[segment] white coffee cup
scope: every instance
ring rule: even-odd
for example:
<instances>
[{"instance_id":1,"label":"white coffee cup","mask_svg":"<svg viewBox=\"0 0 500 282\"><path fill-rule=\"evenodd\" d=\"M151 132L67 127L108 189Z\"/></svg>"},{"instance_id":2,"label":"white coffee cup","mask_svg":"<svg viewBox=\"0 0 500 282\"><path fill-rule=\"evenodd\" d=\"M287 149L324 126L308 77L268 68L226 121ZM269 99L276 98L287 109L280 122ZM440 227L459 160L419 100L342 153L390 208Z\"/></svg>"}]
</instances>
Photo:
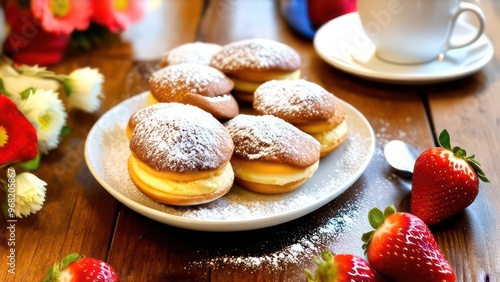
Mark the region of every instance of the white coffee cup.
<instances>
[{"instance_id":1,"label":"white coffee cup","mask_svg":"<svg viewBox=\"0 0 500 282\"><path fill-rule=\"evenodd\" d=\"M458 0L357 0L358 13L365 33L376 47L376 54L379 58L393 63L406 64L414 64L423 63L434 60L449 49L462 48L472 44L481 37L485 30L485 17L482 11L478 6ZM458 18L463 12L470 12L478 18L479 24L476 34L470 38L465 39L465 42L453 43L450 40Z\"/></svg>"}]
</instances>

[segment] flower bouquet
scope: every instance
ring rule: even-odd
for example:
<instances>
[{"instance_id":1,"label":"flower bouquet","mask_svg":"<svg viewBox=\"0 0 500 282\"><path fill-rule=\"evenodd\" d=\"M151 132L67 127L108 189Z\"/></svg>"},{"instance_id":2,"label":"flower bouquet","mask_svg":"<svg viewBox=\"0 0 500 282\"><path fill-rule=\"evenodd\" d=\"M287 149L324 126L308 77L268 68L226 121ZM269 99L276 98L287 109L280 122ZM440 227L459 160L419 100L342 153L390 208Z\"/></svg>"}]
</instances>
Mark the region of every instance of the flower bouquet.
<instances>
[{"instance_id":1,"label":"flower bouquet","mask_svg":"<svg viewBox=\"0 0 500 282\"><path fill-rule=\"evenodd\" d=\"M10 57L17 63L32 65L36 64L45 66L57 63L62 59L64 52L69 44L72 43L87 50L95 43L102 42L106 35L116 34L126 29L129 24L138 21L144 14L146 0L4 0L5 21L11 29L3 45L3 52Z\"/></svg>"},{"instance_id":2,"label":"flower bouquet","mask_svg":"<svg viewBox=\"0 0 500 282\"><path fill-rule=\"evenodd\" d=\"M0 57L0 189L7 193L2 205L4 213L7 218L27 216L40 210L45 199L46 183L30 172L38 167L41 156L56 148L60 142L62 136L68 133L69 128L66 127L67 111L76 109L91 113L100 107L104 77L98 70L89 68L82 68L74 70L68 75L54 73L43 67L13 64L11 60L5 57ZM59 97L59 92L66 93L65 104Z\"/></svg>"}]
</instances>

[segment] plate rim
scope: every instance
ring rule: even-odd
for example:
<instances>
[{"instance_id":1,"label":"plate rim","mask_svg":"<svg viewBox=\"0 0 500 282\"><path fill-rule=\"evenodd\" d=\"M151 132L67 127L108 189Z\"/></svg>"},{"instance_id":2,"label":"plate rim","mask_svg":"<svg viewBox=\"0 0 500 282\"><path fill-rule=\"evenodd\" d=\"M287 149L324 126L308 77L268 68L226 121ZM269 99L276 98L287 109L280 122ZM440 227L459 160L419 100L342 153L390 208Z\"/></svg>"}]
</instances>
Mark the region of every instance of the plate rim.
<instances>
[{"instance_id":1,"label":"plate rim","mask_svg":"<svg viewBox=\"0 0 500 282\"><path fill-rule=\"evenodd\" d=\"M146 99L147 91L145 91L129 98L112 107L99 118L94 124L88 134L85 142L84 153L86 164L92 175L103 188L117 200L134 211L146 217L164 224L181 228L199 231L221 232L245 231L275 226L302 217L323 206L338 197L353 185L361 176L367 168L373 157L375 150L375 144L376 138L372 127L364 115L356 108L338 97L337 98L343 105L356 114L368 131L370 139L369 149L363 162L355 172L343 183L346 183L342 189L338 189L324 197L320 198L312 204L307 205L295 210L278 213L262 218L258 218L243 220L209 220L209 221L193 219L167 213L141 204L129 198L114 188L103 179L91 163L89 153L89 144L91 137L97 131L101 121L105 120L107 115L111 115L114 110L133 99Z\"/></svg>"},{"instance_id":2,"label":"plate rim","mask_svg":"<svg viewBox=\"0 0 500 282\"><path fill-rule=\"evenodd\" d=\"M434 84L462 78L477 71L487 64L494 56L494 48L492 43L486 34L482 35L479 40L483 40L487 47L486 55L478 59L475 64L460 68L462 71L451 74L446 72L436 75L416 75L396 73L386 73L377 71L360 65L355 68L351 67L355 64L350 63L335 56L329 56L324 52L324 48L320 46L320 42L325 37L330 26L342 21L353 20L359 20L358 12L356 11L339 16L329 21L319 28L314 36L313 43L316 54L324 61L334 67L350 74L374 81L402 84ZM475 28L474 26L466 22L461 21L460 24L467 28Z\"/></svg>"}]
</instances>

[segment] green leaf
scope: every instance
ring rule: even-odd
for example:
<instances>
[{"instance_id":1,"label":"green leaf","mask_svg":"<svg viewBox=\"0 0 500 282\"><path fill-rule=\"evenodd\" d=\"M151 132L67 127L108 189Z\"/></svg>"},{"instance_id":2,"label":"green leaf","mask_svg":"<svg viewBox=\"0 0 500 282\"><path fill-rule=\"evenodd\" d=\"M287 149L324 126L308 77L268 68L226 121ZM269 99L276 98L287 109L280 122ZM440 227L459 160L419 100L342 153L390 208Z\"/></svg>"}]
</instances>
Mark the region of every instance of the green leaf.
<instances>
[{"instance_id":1,"label":"green leaf","mask_svg":"<svg viewBox=\"0 0 500 282\"><path fill-rule=\"evenodd\" d=\"M322 251L321 256L322 260L314 256L313 259L317 265L317 268L314 275L309 271L305 270L307 281L316 282L325 282L336 281L337 273L338 272L337 267L334 262L334 256L331 252L327 251Z\"/></svg>"},{"instance_id":2,"label":"green leaf","mask_svg":"<svg viewBox=\"0 0 500 282\"><path fill-rule=\"evenodd\" d=\"M63 87L65 91L66 96L69 97L72 93L71 86L70 86L67 78L62 84Z\"/></svg>"},{"instance_id":3,"label":"green leaf","mask_svg":"<svg viewBox=\"0 0 500 282\"><path fill-rule=\"evenodd\" d=\"M362 246L363 250L365 250L365 255L368 250L368 247L373 236L378 228L382 225L383 225L387 217L391 216L392 214L396 213L396 208L392 205L385 207L383 214L380 209L376 208L371 209L368 214L368 219L370 224L375 230L370 231L363 234L361 238L364 243Z\"/></svg>"},{"instance_id":4,"label":"green leaf","mask_svg":"<svg viewBox=\"0 0 500 282\"><path fill-rule=\"evenodd\" d=\"M439 137L439 142L440 146L446 149L451 150L451 145L450 138L449 134L445 128L440 134Z\"/></svg>"},{"instance_id":5,"label":"green leaf","mask_svg":"<svg viewBox=\"0 0 500 282\"><path fill-rule=\"evenodd\" d=\"M392 205L390 205L384 210L384 214L385 218L386 218L395 213L396 213L396 208Z\"/></svg>"},{"instance_id":6,"label":"green leaf","mask_svg":"<svg viewBox=\"0 0 500 282\"><path fill-rule=\"evenodd\" d=\"M1 94L8 97L9 96L10 96L6 90L4 86L3 80L0 77L0 94Z\"/></svg>"},{"instance_id":7,"label":"green leaf","mask_svg":"<svg viewBox=\"0 0 500 282\"><path fill-rule=\"evenodd\" d=\"M467 163L471 166L480 180L484 182L490 182L488 178L485 175L485 174L482 169L480 164L477 160L473 159L474 155L466 159Z\"/></svg>"},{"instance_id":8,"label":"green leaf","mask_svg":"<svg viewBox=\"0 0 500 282\"><path fill-rule=\"evenodd\" d=\"M368 243L369 243L372 237L375 232L375 230L373 230L362 234L362 237L361 238L363 242Z\"/></svg>"},{"instance_id":9,"label":"green leaf","mask_svg":"<svg viewBox=\"0 0 500 282\"><path fill-rule=\"evenodd\" d=\"M60 135L61 136L68 136L70 134L72 129L70 129L72 128L66 125L64 125L61 130Z\"/></svg>"},{"instance_id":10,"label":"green leaf","mask_svg":"<svg viewBox=\"0 0 500 282\"><path fill-rule=\"evenodd\" d=\"M24 100L28 98L31 94L35 93L37 89L33 88L34 87L30 87L26 89L20 93L22 99Z\"/></svg>"},{"instance_id":11,"label":"green leaf","mask_svg":"<svg viewBox=\"0 0 500 282\"><path fill-rule=\"evenodd\" d=\"M60 265L60 269L64 269L79 258L80 258L80 255L78 253L68 254L65 258L64 257L61 261Z\"/></svg>"},{"instance_id":12,"label":"green leaf","mask_svg":"<svg viewBox=\"0 0 500 282\"><path fill-rule=\"evenodd\" d=\"M374 208L370 210L368 214L368 219L371 226L375 229L376 229L384 223L385 219L385 217L381 210L377 208Z\"/></svg>"},{"instance_id":13,"label":"green leaf","mask_svg":"<svg viewBox=\"0 0 500 282\"><path fill-rule=\"evenodd\" d=\"M34 170L38 169L41 159L41 155L39 151L37 155L33 160L31 160L19 163L20 166L30 171L34 171Z\"/></svg>"}]
</instances>

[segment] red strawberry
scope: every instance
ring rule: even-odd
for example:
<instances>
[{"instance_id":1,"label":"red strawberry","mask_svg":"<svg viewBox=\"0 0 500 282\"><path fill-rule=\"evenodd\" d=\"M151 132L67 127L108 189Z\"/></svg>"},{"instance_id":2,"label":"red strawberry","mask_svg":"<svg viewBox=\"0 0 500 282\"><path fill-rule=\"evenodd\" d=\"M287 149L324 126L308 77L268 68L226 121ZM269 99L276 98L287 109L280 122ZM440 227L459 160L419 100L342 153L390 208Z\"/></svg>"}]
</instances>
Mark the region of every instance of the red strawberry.
<instances>
[{"instance_id":1,"label":"red strawberry","mask_svg":"<svg viewBox=\"0 0 500 282\"><path fill-rule=\"evenodd\" d=\"M331 252L325 251L321 253L322 260L315 257L313 258L318 266L314 275L310 271L305 271L307 280L309 282L340 282L363 281L367 282L376 281L375 273L368 263L361 257L349 254L339 254L334 256Z\"/></svg>"},{"instance_id":2,"label":"red strawberry","mask_svg":"<svg viewBox=\"0 0 500 282\"><path fill-rule=\"evenodd\" d=\"M106 263L100 260L92 258L87 258L83 257L78 254L70 254L64 258L61 262L57 263L48 271L47 276L44 282L61 281L65 281L69 282L73 281L106 282L111 282L118 281L115 271Z\"/></svg>"},{"instance_id":3,"label":"red strawberry","mask_svg":"<svg viewBox=\"0 0 500 282\"><path fill-rule=\"evenodd\" d=\"M368 215L370 225L376 229L362 235L362 239L365 243L363 246L369 263L376 272L395 281L415 282L450 281L455 281L455 274L452 268L440 249L427 225L419 218L409 213L397 212L393 206L388 206L383 213L377 208L371 209Z\"/></svg>"},{"instance_id":4,"label":"red strawberry","mask_svg":"<svg viewBox=\"0 0 500 282\"><path fill-rule=\"evenodd\" d=\"M410 212L421 218L426 224L431 225L435 224L463 210L471 204L475 199L479 190L479 179L485 182L489 182L481 168L480 164L474 159L474 155L467 157L465 150L457 146L451 148L449 133L444 129L439 136L440 147L427 149L418 157L414 166L414 170L412 178L412 187Z\"/></svg>"}]
</instances>

